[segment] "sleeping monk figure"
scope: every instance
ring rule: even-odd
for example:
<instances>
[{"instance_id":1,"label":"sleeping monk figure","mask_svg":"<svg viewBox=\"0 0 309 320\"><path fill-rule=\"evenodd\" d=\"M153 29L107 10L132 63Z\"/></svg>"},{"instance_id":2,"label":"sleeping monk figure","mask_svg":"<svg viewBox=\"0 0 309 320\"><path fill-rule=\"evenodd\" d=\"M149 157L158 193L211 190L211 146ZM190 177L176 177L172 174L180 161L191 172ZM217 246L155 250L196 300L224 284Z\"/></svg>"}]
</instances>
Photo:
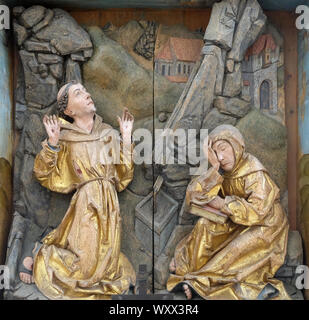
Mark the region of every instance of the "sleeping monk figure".
<instances>
[{"instance_id":1,"label":"sleeping monk figure","mask_svg":"<svg viewBox=\"0 0 309 320\"><path fill-rule=\"evenodd\" d=\"M289 227L286 215L281 206L279 190L267 171L258 159L245 151L244 139L239 130L230 125L220 125L212 131L204 143L204 151L211 166L205 173L191 180L187 189L185 203L186 211L193 205L202 206L209 206L218 210L229 218L223 223L214 222L204 217L199 218L192 231L183 239L178 244L170 264L170 270L171 274L167 282L167 289L171 291L182 288L189 300L195 294L206 300L277 299L290 299L281 281L274 278L275 273L284 262L287 246L288 231Z\"/></svg>"}]
</instances>

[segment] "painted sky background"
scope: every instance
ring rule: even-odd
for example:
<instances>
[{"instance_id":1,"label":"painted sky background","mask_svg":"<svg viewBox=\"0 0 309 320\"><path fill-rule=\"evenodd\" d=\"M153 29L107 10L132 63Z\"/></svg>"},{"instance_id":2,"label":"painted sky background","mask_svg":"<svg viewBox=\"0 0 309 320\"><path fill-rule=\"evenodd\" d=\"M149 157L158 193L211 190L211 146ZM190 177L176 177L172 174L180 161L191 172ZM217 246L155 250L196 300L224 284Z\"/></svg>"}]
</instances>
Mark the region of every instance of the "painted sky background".
<instances>
[{"instance_id":1,"label":"painted sky background","mask_svg":"<svg viewBox=\"0 0 309 320\"><path fill-rule=\"evenodd\" d=\"M9 64L8 47L4 43L5 31L0 31L0 157L6 158L12 165L12 104L10 98L10 75Z\"/></svg>"}]
</instances>

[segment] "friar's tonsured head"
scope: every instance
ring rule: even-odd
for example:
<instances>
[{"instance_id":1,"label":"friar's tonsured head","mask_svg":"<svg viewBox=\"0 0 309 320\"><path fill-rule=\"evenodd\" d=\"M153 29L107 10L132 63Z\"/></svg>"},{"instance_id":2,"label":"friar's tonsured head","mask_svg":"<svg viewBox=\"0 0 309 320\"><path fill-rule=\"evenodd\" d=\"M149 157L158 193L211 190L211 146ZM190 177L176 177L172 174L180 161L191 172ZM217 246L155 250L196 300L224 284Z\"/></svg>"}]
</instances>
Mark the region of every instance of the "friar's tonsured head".
<instances>
[{"instance_id":1,"label":"friar's tonsured head","mask_svg":"<svg viewBox=\"0 0 309 320\"><path fill-rule=\"evenodd\" d=\"M71 81L60 88L57 98L58 104L58 112L59 116L64 118L67 117L75 120L78 118L80 119L92 115L96 112L96 108L90 94L88 92L84 86L80 83L76 81Z\"/></svg>"},{"instance_id":2,"label":"friar's tonsured head","mask_svg":"<svg viewBox=\"0 0 309 320\"><path fill-rule=\"evenodd\" d=\"M68 103L69 93L68 94L69 89L73 84L77 84L78 82L74 80L71 81L62 86L58 92L57 98L58 108L58 115L61 117L65 118L66 116L64 112L67 107Z\"/></svg>"}]
</instances>

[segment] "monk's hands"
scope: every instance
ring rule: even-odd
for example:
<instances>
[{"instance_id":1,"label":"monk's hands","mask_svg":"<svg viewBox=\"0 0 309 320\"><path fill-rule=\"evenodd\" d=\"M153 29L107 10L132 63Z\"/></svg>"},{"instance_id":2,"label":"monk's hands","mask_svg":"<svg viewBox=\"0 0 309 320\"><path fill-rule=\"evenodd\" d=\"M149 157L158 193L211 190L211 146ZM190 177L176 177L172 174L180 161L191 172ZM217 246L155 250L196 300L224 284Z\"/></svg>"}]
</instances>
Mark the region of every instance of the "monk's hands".
<instances>
[{"instance_id":1,"label":"monk's hands","mask_svg":"<svg viewBox=\"0 0 309 320\"><path fill-rule=\"evenodd\" d=\"M125 145L131 145L131 138L134 120L134 119L133 115L129 112L127 108L125 107L123 111L122 117L117 116L117 118L119 125L121 134Z\"/></svg>"},{"instance_id":2,"label":"monk's hands","mask_svg":"<svg viewBox=\"0 0 309 320\"><path fill-rule=\"evenodd\" d=\"M219 196L216 196L213 200L208 203L209 206L216 209L220 210L224 207L225 203L225 200Z\"/></svg>"},{"instance_id":3,"label":"monk's hands","mask_svg":"<svg viewBox=\"0 0 309 320\"><path fill-rule=\"evenodd\" d=\"M60 120L55 116L57 115L50 115L52 116L45 115L43 118L43 123L45 127L46 131L48 135L48 142L53 146L57 146L59 141L60 133Z\"/></svg>"},{"instance_id":4,"label":"monk's hands","mask_svg":"<svg viewBox=\"0 0 309 320\"><path fill-rule=\"evenodd\" d=\"M203 148L206 158L208 158L208 161L215 170L218 171L220 166L220 165L219 161L215 152L212 148L212 141L209 139L205 139ZM207 143L208 140L208 145Z\"/></svg>"}]
</instances>

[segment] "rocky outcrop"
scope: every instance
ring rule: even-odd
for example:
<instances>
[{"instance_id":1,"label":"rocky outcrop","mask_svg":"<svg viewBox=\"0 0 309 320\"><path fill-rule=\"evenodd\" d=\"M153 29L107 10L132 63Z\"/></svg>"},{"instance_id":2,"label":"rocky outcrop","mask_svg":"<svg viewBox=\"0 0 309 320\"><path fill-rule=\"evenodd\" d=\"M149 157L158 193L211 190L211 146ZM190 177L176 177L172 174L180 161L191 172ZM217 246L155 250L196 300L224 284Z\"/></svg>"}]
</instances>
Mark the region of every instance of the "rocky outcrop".
<instances>
[{"instance_id":1,"label":"rocky outcrop","mask_svg":"<svg viewBox=\"0 0 309 320\"><path fill-rule=\"evenodd\" d=\"M98 113L104 116L104 120L114 126L118 125L116 115L121 115L124 107L126 106L134 116L137 123L143 126L143 121L138 122L139 120L144 119L153 115L153 103L155 106L155 110L159 113L163 111L171 112L182 91L182 86L175 83L171 83L167 79L144 68L136 62L134 58L128 53L122 45L111 39L98 27L90 27L88 31L94 44L95 50L92 59L83 65L83 74L85 86L86 86L96 102Z\"/></svg>"},{"instance_id":2,"label":"rocky outcrop","mask_svg":"<svg viewBox=\"0 0 309 320\"><path fill-rule=\"evenodd\" d=\"M236 127L240 130L244 137L246 142L246 150L257 157L267 169L270 175L279 187L282 194L287 190L287 153L286 128L278 122L268 117L261 112L253 108L250 112L237 123Z\"/></svg>"}]
</instances>

